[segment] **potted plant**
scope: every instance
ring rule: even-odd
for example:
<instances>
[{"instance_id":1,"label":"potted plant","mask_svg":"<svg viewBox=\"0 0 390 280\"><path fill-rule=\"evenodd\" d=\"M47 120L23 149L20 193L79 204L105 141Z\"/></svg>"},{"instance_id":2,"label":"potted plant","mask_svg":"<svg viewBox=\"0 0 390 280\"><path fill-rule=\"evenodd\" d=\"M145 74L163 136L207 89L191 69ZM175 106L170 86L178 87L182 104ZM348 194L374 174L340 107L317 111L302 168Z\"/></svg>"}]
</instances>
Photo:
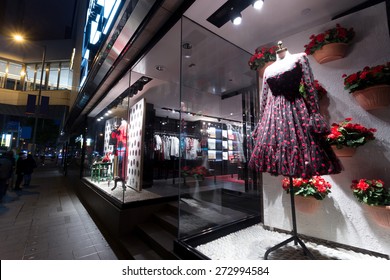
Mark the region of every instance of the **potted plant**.
<instances>
[{"instance_id":1,"label":"potted plant","mask_svg":"<svg viewBox=\"0 0 390 280\"><path fill-rule=\"evenodd\" d=\"M188 166L184 166L181 170L181 176L183 177L187 177L191 175L191 168Z\"/></svg>"},{"instance_id":2,"label":"potted plant","mask_svg":"<svg viewBox=\"0 0 390 280\"><path fill-rule=\"evenodd\" d=\"M251 70L259 71L258 72L260 77L262 78L266 67L273 63L276 59L276 51L278 47L277 46L273 46L269 48L264 47L262 48L257 48L252 56L248 62L248 64Z\"/></svg>"},{"instance_id":3,"label":"potted plant","mask_svg":"<svg viewBox=\"0 0 390 280\"><path fill-rule=\"evenodd\" d=\"M338 59L343 58L346 53L348 45L354 37L355 33L353 28L347 29L343 27L339 24L336 24L336 27L330 29L322 33L315 35L314 34L310 36L310 42L305 46L305 51L307 55L313 55L317 62L321 64Z\"/></svg>"},{"instance_id":4,"label":"potted plant","mask_svg":"<svg viewBox=\"0 0 390 280\"><path fill-rule=\"evenodd\" d=\"M386 227L390 227L390 190L386 189L382 180L378 179L360 179L358 180L353 180L352 182L351 189L353 190L353 194L357 199L360 202L367 206L366 209L378 224Z\"/></svg>"},{"instance_id":5,"label":"potted plant","mask_svg":"<svg viewBox=\"0 0 390 280\"><path fill-rule=\"evenodd\" d=\"M347 118L343 121L338 123L333 123L331 126L331 133L327 135L326 140L332 147L338 156L352 156L354 153L356 148L370 141L375 139L374 133L376 132L376 128L367 128L357 123L351 123L352 118Z\"/></svg>"},{"instance_id":6,"label":"potted plant","mask_svg":"<svg viewBox=\"0 0 390 280\"><path fill-rule=\"evenodd\" d=\"M342 77L344 78L344 89L349 91L356 99L360 106L366 110L370 110L387 106L390 104L390 61L385 64L378 65L371 67L365 66L363 70L353 73L349 75L344 74Z\"/></svg>"},{"instance_id":7,"label":"potted plant","mask_svg":"<svg viewBox=\"0 0 390 280\"><path fill-rule=\"evenodd\" d=\"M293 178L293 192L295 199L296 208L302 212L311 213L315 211L318 207L319 201L324 199L330 192L331 184L323 179L321 176L314 176L308 179L300 178ZM282 186L284 190L288 193L290 193L290 179L285 177L282 181Z\"/></svg>"},{"instance_id":8,"label":"potted plant","mask_svg":"<svg viewBox=\"0 0 390 280\"><path fill-rule=\"evenodd\" d=\"M208 175L208 171L204 166L200 166L194 167L192 168L188 166L184 166L181 170L181 176L184 178L184 182L186 182L186 178L190 176L191 176L197 181L201 181L205 178L203 177Z\"/></svg>"},{"instance_id":9,"label":"potted plant","mask_svg":"<svg viewBox=\"0 0 390 280\"><path fill-rule=\"evenodd\" d=\"M191 171L193 177L198 181L202 181L204 178L204 176L208 175L208 170L203 166L196 166L198 167L194 167Z\"/></svg>"}]
</instances>

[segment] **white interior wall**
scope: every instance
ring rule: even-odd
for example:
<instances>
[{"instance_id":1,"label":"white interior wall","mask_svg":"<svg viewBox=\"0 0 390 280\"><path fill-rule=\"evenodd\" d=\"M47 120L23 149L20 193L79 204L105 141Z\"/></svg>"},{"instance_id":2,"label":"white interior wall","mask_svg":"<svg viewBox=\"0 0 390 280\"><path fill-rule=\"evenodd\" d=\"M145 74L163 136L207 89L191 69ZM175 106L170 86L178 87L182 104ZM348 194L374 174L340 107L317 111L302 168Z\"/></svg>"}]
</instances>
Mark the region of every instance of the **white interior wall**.
<instances>
[{"instance_id":1,"label":"white interior wall","mask_svg":"<svg viewBox=\"0 0 390 280\"><path fill-rule=\"evenodd\" d=\"M348 117L352 117L353 121L368 127L377 128L376 139L359 148L354 156L350 158L340 158L345 170L340 174L323 177L332 184L332 192L329 197L322 201L319 209L314 214L305 214L297 211L297 218L298 232L306 235L333 241L390 255L390 229L379 226L370 217L363 206L353 196L350 186L352 180L361 178L382 179L390 187L390 114L389 107L368 112L361 108L350 94L343 89L343 81L342 74L350 74L360 70L365 66L372 66L390 61L390 42L385 3L383 3L358 12L285 38L280 38L291 53L302 52L311 34L317 34L333 27L338 23L347 28L353 27L356 34L348 54L345 58L324 64L318 64L311 55L309 58L315 79L318 79L328 92L328 100L321 104L322 110L330 123L340 121ZM289 196L282 191L281 184L282 177L273 177L264 173L264 206L265 224L272 227L290 230L292 226Z\"/></svg>"}]
</instances>

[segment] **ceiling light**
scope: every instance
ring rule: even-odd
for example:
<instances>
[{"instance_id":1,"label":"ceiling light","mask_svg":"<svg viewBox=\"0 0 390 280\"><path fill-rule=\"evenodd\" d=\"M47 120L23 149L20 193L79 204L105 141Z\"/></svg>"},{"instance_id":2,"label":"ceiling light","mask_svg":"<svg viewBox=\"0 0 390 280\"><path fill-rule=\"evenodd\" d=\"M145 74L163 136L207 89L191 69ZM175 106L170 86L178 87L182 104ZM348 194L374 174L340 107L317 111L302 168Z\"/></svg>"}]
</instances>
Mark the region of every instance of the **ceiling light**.
<instances>
[{"instance_id":1,"label":"ceiling light","mask_svg":"<svg viewBox=\"0 0 390 280\"><path fill-rule=\"evenodd\" d=\"M183 49L183 54L185 58L190 58L192 54L192 46L191 44L187 42L188 43L183 43L182 47Z\"/></svg>"},{"instance_id":2,"label":"ceiling light","mask_svg":"<svg viewBox=\"0 0 390 280\"><path fill-rule=\"evenodd\" d=\"M162 65L157 65L156 64L155 69L159 71L164 71L165 69L166 68Z\"/></svg>"},{"instance_id":3,"label":"ceiling light","mask_svg":"<svg viewBox=\"0 0 390 280\"><path fill-rule=\"evenodd\" d=\"M233 10L231 12L231 20L234 25L240 25L242 21L242 16L240 12Z\"/></svg>"},{"instance_id":4,"label":"ceiling light","mask_svg":"<svg viewBox=\"0 0 390 280\"><path fill-rule=\"evenodd\" d=\"M258 10L259 10L263 7L264 1L265 0L255 0L253 3L253 7Z\"/></svg>"}]
</instances>

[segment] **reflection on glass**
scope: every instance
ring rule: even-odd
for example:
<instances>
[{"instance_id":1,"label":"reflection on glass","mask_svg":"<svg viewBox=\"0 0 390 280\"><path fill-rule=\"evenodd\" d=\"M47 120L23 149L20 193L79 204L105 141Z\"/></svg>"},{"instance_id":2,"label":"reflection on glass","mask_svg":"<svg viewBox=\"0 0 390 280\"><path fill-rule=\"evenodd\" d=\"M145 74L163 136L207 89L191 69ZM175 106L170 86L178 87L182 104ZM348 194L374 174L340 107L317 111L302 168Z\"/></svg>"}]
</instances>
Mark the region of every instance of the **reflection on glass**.
<instances>
[{"instance_id":1,"label":"reflection on glass","mask_svg":"<svg viewBox=\"0 0 390 280\"><path fill-rule=\"evenodd\" d=\"M245 107L247 103L243 101L253 97L257 92L255 74L251 77L245 74L247 70L247 53L183 17L182 22L182 44L191 44L191 58L186 58L186 51L182 51L181 68L181 104L185 104L185 110L192 112L192 117L182 111L181 116L181 135L191 134L198 138L201 144L201 151L196 159L188 159L184 157L180 158L182 180L180 185L179 218L179 238L194 236L205 230L211 231L243 219L258 215L260 211L260 195L257 178L253 177L246 169L246 159L249 148L247 144L246 129L251 126L252 121L243 117L246 110L253 110L252 105ZM182 150L187 149L187 145L183 145Z\"/></svg>"}]
</instances>

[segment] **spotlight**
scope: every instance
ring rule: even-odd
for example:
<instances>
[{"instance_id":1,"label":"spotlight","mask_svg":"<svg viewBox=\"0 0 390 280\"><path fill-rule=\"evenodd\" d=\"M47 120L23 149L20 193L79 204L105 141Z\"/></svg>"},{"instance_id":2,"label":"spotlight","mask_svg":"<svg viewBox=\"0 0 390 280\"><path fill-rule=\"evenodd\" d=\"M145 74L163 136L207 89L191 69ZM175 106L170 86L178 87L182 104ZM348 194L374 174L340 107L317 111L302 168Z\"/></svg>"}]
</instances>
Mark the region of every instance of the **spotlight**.
<instances>
[{"instance_id":1,"label":"spotlight","mask_svg":"<svg viewBox=\"0 0 390 280\"><path fill-rule=\"evenodd\" d=\"M258 10L262 9L264 2L264 0L255 0L253 3L253 7Z\"/></svg>"},{"instance_id":2,"label":"spotlight","mask_svg":"<svg viewBox=\"0 0 390 280\"><path fill-rule=\"evenodd\" d=\"M240 12L236 11L233 9L231 12L231 20L234 25L240 25L242 21L242 16Z\"/></svg>"},{"instance_id":3,"label":"spotlight","mask_svg":"<svg viewBox=\"0 0 390 280\"><path fill-rule=\"evenodd\" d=\"M182 47L183 49L183 54L185 58L190 58L192 54L192 46L191 44L187 42L188 43L183 43Z\"/></svg>"},{"instance_id":4,"label":"spotlight","mask_svg":"<svg viewBox=\"0 0 390 280\"><path fill-rule=\"evenodd\" d=\"M136 88L138 91L142 91L144 86L144 84L140 82L136 82Z\"/></svg>"}]
</instances>

